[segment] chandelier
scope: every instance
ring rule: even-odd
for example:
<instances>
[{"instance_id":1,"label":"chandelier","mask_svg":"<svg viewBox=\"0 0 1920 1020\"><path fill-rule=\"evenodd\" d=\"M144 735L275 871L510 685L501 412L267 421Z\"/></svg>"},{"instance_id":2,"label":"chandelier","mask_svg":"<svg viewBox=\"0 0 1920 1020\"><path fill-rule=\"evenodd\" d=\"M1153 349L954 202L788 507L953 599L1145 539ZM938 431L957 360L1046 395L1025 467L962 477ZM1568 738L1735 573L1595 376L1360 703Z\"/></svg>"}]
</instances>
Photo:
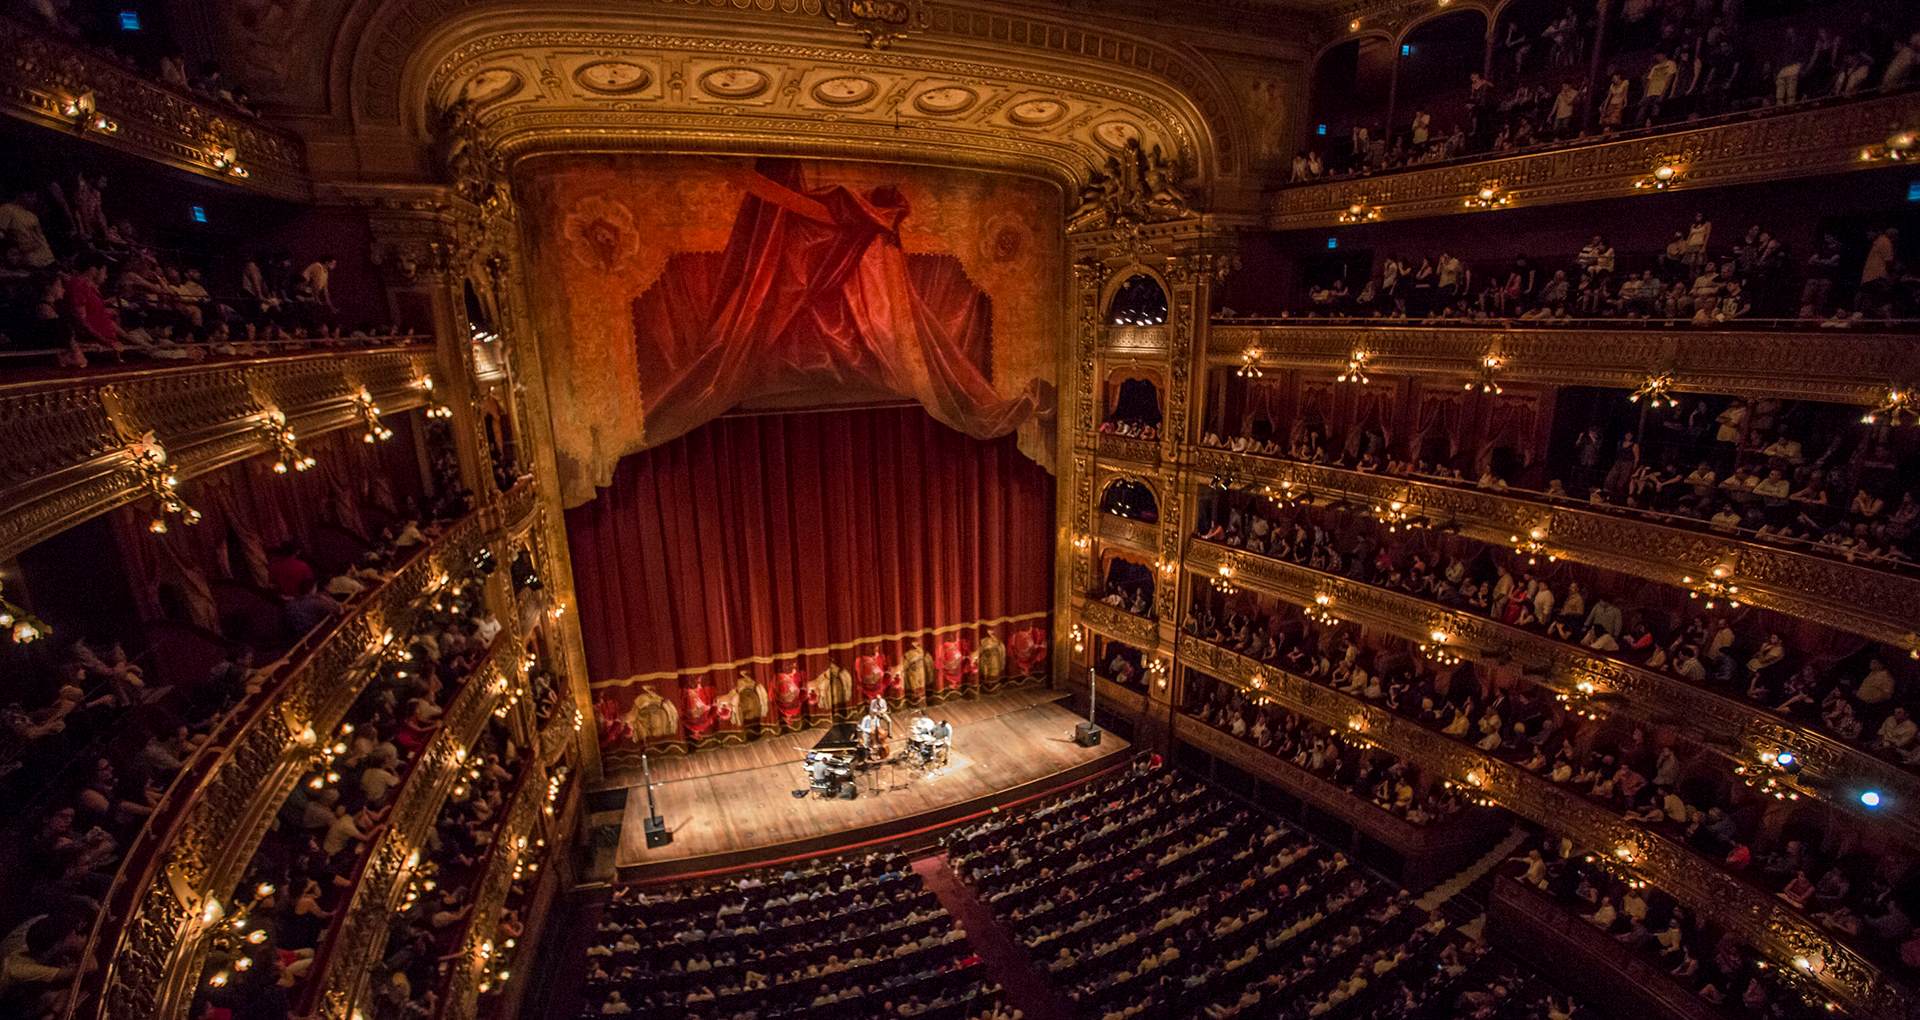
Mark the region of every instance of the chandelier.
<instances>
[{"instance_id":1,"label":"chandelier","mask_svg":"<svg viewBox=\"0 0 1920 1020\"><path fill-rule=\"evenodd\" d=\"M1549 563L1557 561L1557 555L1549 551L1545 543L1547 532L1543 527L1533 527L1524 538L1519 535L1510 535L1510 541L1515 552L1527 556L1528 566L1536 565L1540 556L1545 556Z\"/></svg>"},{"instance_id":2,"label":"chandelier","mask_svg":"<svg viewBox=\"0 0 1920 1020\"><path fill-rule=\"evenodd\" d=\"M1628 398L1631 403L1637 403L1643 399L1647 400L1650 407L1656 409L1677 407L1678 402L1671 392L1674 385L1673 377L1668 372L1655 375L1650 375Z\"/></svg>"},{"instance_id":3,"label":"chandelier","mask_svg":"<svg viewBox=\"0 0 1920 1020\"><path fill-rule=\"evenodd\" d=\"M1248 347L1241 354L1241 364L1235 373L1238 377L1246 379L1259 379L1265 374L1260 366L1261 352L1258 347Z\"/></svg>"},{"instance_id":4,"label":"chandelier","mask_svg":"<svg viewBox=\"0 0 1920 1020\"><path fill-rule=\"evenodd\" d=\"M1231 595L1239 591L1238 587L1233 581L1235 570L1232 564L1224 562L1218 565L1215 575L1208 580L1214 590L1224 595Z\"/></svg>"},{"instance_id":5,"label":"chandelier","mask_svg":"<svg viewBox=\"0 0 1920 1020\"><path fill-rule=\"evenodd\" d=\"M161 513L155 515L149 523L149 531L154 534L165 534L169 528L167 517L178 516L189 526L198 524L202 518L201 512L187 504L177 493L179 480L168 466L168 456L164 448L154 438L153 433L149 432L129 447L141 488L158 503Z\"/></svg>"},{"instance_id":6,"label":"chandelier","mask_svg":"<svg viewBox=\"0 0 1920 1020\"><path fill-rule=\"evenodd\" d=\"M1697 581L1689 575L1683 577L1683 583L1694 587L1689 593L1691 599L1704 601L1704 609L1713 610L1718 602L1724 601L1729 608L1738 609L1741 604L1737 597L1740 589L1732 580L1732 569L1724 565L1715 565L1709 576Z\"/></svg>"},{"instance_id":7,"label":"chandelier","mask_svg":"<svg viewBox=\"0 0 1920 1020\"><path fill-rule=\"evenodd\" d=\"M366 430L363 436L363 442L371 444L392 439L394 432L385 426L380 417L381 411L368 389L363 386L358 390L353 399Z\"/></svg>"},{"instance_id":8,"label":"chandelier","mask_svg":"<svg viewBox=\"0 0 1920 1020\"><path fill-rule=\"evenodd\" d=\"M1897 388L1889 388L1882 402L1863 416L1860 422L1870 425L1879 424L1883 418L1888 425L1897 426L1912 424L1920 420L1920 407L1916 407L1914 391Z\"/></svg>"},{"instance_id":9,"label":"chandelier","mask_svg":"<svg viewBox=\"0 0 1920 1020\"><path fill-rule=\"evenodd\" d=\"M1332 626L1340 622L1330 608L1334 601L1331 595L1322 593L1315 595L1312 603L1303 607L1303 615L1311 621L1324 626Z\"/></svg>"},{"instance_id":10,"label":"chandelier","mask_svg":"<svg viewBox=\"0 0 1920 1020\"><path fill-rule=\"evenodd\" d=\"M1355 350L1351 354L1345 371L1335 377L1337 383L1356 383L1365 386L1371 382L1366 370L1371 354L1364 350Z\"/></svg>"},{"instance_id":11,"label":"chandelier","mask_svg":"<svg viewBox=\"0 0 1920 1020\"><path fill-rule=\"evenodd\" d=\"M304 454L297 448L295 431L290 427L284 414L276 408L267 412L263 427L276 451L276 459L271 469L276 473L284 475L290 471L305 472L315 466L317 462L312 456Z\"/></svg>"},{"instance_id":12,"label":"chandelier","mask_svg":"<svg viewBox=\"0 0 1920 1020\"><path fill-rule=\"evenodd\" d=\"M1477 390L1484 394L1498 395L1504 392L1497 380L1497 374L1504 366L1504 360L1497 354L1489 352L1480 359L1477 378L1466 383L1463 388L1468 391Z\"/></svg>"},{"instance_id":13,"label":"chandelier","mask_svg":"<svg viewBox=\"0 0 1920 1020\"><path fill-rule=\"evenodd\" d=\"M1497 181L1490 181L1483 184L1472 194L1466 197L1463 204L1467 209L1486 210L1495 209L1509 205L1512 200L1511 195L1505 192Z\"/></svg>"}]
</instances>

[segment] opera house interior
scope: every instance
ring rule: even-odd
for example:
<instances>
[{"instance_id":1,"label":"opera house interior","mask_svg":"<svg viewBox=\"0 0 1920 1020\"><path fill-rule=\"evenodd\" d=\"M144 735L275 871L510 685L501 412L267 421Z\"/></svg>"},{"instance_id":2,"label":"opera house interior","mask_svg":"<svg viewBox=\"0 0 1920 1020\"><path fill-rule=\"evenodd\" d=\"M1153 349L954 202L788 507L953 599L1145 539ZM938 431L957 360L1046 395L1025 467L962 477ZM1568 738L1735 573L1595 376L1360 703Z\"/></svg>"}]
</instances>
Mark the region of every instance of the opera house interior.
<instances>
[{"instance_id":1,"label":"opera house interior","mask_svg":"<svg viewBox=\"0 0 1920 1020\"><path fill-rule=\"evenodd\" d=\"M0 0L0 324L0 1020L865 1020L1815 1020L1920 1020L1920 7L1905 0Z\"/></svg>"}]
</instances>

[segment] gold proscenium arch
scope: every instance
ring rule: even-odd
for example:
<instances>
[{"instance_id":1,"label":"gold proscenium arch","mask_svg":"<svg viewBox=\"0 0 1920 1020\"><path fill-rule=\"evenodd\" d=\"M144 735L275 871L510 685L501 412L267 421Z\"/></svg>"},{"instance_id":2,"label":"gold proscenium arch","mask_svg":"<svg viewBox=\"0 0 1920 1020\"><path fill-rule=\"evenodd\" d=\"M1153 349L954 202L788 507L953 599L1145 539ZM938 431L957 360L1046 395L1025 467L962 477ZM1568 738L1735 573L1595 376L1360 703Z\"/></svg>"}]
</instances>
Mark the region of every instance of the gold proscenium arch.
<instances>
[{"instance_id":1,"label":"gold proscenium arch","mask_svg":"<svg viewBox=\"0 0 1920 1020\"><path fill-rule=\"evenodd\" d=\"M1190 188L1201 190L1222 172L1222 151L1195 97L1169 79L1120 62L950 35L911 35L882 50L866 47L858 35L824 21L641 3L623 12L568 5L484 5L447 16L423 32L399 76L401 133L417 139L429 136L442 111L465 102L489 147L509 164L528 154L571 150L624 150L803 155L892 160L1008 171L1054 180L1073 192L1132 140L1185 160ZM1213 86L1210 69L1182 65L1181 77ZM1216 118L1232 131L1236 120L1223 108ZM1139 39L1142 53L1157 45Z\"/></svg>"}]
</instances>

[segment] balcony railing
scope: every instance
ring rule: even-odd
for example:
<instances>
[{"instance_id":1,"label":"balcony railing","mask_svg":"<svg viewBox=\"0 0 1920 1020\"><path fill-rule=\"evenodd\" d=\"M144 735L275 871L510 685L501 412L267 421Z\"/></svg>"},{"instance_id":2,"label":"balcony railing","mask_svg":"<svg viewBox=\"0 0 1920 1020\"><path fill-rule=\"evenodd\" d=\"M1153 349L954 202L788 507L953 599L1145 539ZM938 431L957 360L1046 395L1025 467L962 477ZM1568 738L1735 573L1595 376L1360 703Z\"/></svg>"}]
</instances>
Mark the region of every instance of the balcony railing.
<instances>
[{"instance_id":1,"label":"balcony railing","mask_svg":"<svg viewBox=\"0 0 1920 1020\"><path fill-rule=\"evenodd\" d=\"M1472 659L1505 652L1518 664L1538 672L1543 686L1574 699L1594 699L1647 722L1673 725L1696 735L1697 741L1739 763L1758 763L1763 753L1793 752L1804 765L1790 781L1805 795L1821 798L1849 811L1866 810L1844 791L1864 786L1894 792L1872 816L1878 824L1897 826L1908 840L1920 839L1920 776L1755 705L1709 691L1680 679L1589 653L1586 649L1483 617L1269 557L1246 554L1208 542L1192 540L1183 563L1198 576L1214 577L1223 563L1233 566L1233 582L1271 594L1298 606L1314 604L1317 595L1330 597L1329 609L1343 619L1367 622L1411 641L1425 642L1436 628L1450 634L1449 646Z\"/></svg>"},{"instance_id":2,"label":"balcony railing","mask_svg":"<svg viewBox=\"0 0 1920 1020\"><path fill-rule=\"evenodd\" d=\"M158 1017L161 998L178 968L174 961L185 933L220 890L232 888L305 763L314 740L333 731L372 674L354 667L382 647L385 635L407 629L423 594L470 562L497 524L495 510L481 509L452 525L332 625L308 635L277 662L263 667L259 689L221 718L165 791L116 873L91 936L68 1015L72 1017Z\"/></svg>"},{"instance_id":3,"label":"balcony railing","mask_svg":"<svg viewBox=\"0 0 1920 1020\"><path fill-rule=\"evenodd\" d=\"M1158 625L1155 619L1134 614L1090 598L1077 599L1080 618L1091 630L1146 650L1154 648L1158 642Z\"/></svg>"},{"instance_id":4,"label":"balcony railing","mask_svg":"<svg viewBox=\"0 0 1920 1020\"><path fill-rule=\"evenodd\" d=\"M1101 539L1121 544L1148 555L1157 555L1159 531L1157 525L1121 517L1114 514L1102 512L1097 515L1096 532Z\"/></svg>"},{"instance_id":5,"label":"balcony railing","mask_svg":"<svg viewBox=\"0 0 1920 1020\"><path fill-rule=\"evenodd\" d=\"M480 986L496 956L509 950L491 942L516 872L529 857L539 854L533 844L543 810L553 804L547 770L529 761L511 795L504 820L490 846L473 894L461 937L454 944L461 950L450 962L445 994L441 997L440 1020L469 1020L476 1015Z\"/></svg>"},{"instance_id":6,"label":"balcony railing","mask_svg":"<svg viewBox=\"0 0 1920 1020\"><path fill-rule=\"evenodd\" d=\"M1920 624L1920 578L1746 541L1710 529L1673 527L1626 515L1597 512L1576 504L1535 502L1516 490L1489 491L1195 446L1188 456L1198 470L1273 485L1290 483L1292 492L1348 499L1366 506L1401 501L1411 513L1459 526L1463 534L1498 546L1542 530L1542 542L1558 557L1681 588L1684 576L1705 576L1715 566L1729 566L1742 589L1741 600L1899 647L1912 647Z\"/></svg>"},{"instance_id":7,"label":"balcony railing","mask_svg":"<svg viewBox=\"0 0 1920 1020\"><path fill-rule=\"evenodd\" d=\"M305 199L311 194L303 147L296 136L237 109L223 107L122 66L104 54L47 33L9 16L0 21L0 92L0 109L19 120L67 131L188 172L284 198Z\"/></svg>"},{"instance_id":8,"label":"balcony railing","mask_svg":"<svg viewBox=\"0 0 1920 1020\"><path fill-rule=\"evenodd\" d=\"M47 536L144 494L130 445L147 432L165 449L172 474L182 480L274 448L264 427L269 410L278 410L300 435L314 435L361 422L354 396L364 387L385 413L406 411L426 404L428 392L421 383L433 371L432 347L423 344L367 351L315 353L189 366L89 373L46 380L0 384L0 432L9 438L0 448L0 560L8 559Z\"/></svg>"},{"instance_id":9,"label":"balcony railing","mask_svg":"<svg viewBox=\"0 0 1920 1020\"><path fill-rule=\"evenodd\" d=\"M1647 194L1644 183L1664 164L1680 171L1672 188L1714 187L1850 171L1876 165L1862 160L1863 149L1884 143L1891 134L1912 129L1920 114L1920 94L1908 93L1814 109L1617 139L1599 138L1590 142L1528 154L1498 155L1449 164L1284 188L1271 197L1265 219L1270 230L1339 227L1356 207L1381 222L1472 211L1465 200L1493 181L1510 208Z\"/></svg>"},{"instance_id":10,"label":"balcony railing","mask_svg":"<svg viewBox=\"0 0 1920 1020\"><path fill-rule=\"evenodd\" d=\"M1637 871L1659 876L1661 886L1709 922L1733 932L1777 959L1806 958L1807 972L1860 1015L1885 1020L1907 1020L1909 992L1891 981L1875 964L1830 937L1820 927L1773 896L1738 879L1679 844L1525 770L1393 714L1373 704L1188 636L1181 638L1178 654L1185 663L1329 726L1353 728L1386 751L1471 788L1518 815L1574 839L1580 845L1603 848Z\"/></svg>"},{"instance_id":11,"label":"balcony railing","mask_svg":"<svg viewBox=\"0 0 1920 1020\"><path fill-rule=\"evenodd\" d=\"M1101 458L1107 460L1122 460L1144 465L1158 465L1160 458L1160 445L1158 441L1134 438L1107 433L1100 433L1096 442L1096 449Z\"/></svg>"},{"instance_id":12,"label":"balcony railing","mask_svg":"<svg viewBox=\"0 0 1920 1020\"><path fill-rule=\"evenodd\" d=\"M350 1020L357 1013L355 995L369 968L381 957L391 917L400 907L408 876L417 865L469 751L479 739L497 700L525 680L521 645L504 631L450 703L437 730L395 793L388 820L354 877L353 889L316 954L297 1014L331 1020Z\"/></svg>"},{"instance_id":13,"label":"balcony railing","mask_svg":"<svg viewBox=\"0 0 1920 1020\"><path fill-rule=\"evenodd\" d=\"M1864 406L1879 404L1891 384L1907 379L1920 361L1911 337L1814 329L1780 332L1678 331L1618 324L1612 330L1563 330L1490 326L1332 325L1301 318L1288 325L1215 324L1209 335L1209 360L1218 366L1237 365L1249 349L1257 349L1262 366L1326 371L1330 377L1346 368L1354 351L1368 352L1368 372L1384 378L1399 375L1445 378L1455 388L1475 374L1490 351L1501 356L1500 381L1557 386L1589 386L1632 390L1659 373L1671 375L1675 391L1723 394L1754 394Z\"/></svg>"}]
</instances>

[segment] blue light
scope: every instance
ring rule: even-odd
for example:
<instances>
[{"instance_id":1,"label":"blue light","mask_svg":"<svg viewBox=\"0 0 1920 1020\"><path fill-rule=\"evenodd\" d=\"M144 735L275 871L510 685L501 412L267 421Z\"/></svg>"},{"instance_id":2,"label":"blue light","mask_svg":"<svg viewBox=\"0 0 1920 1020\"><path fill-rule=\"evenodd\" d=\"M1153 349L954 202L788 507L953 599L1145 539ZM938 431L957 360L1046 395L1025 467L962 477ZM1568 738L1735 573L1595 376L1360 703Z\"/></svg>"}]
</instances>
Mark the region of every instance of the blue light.
<instances>
[{"instance_id":1,"label":"blue light","mask_svg":"<svg viewBox=\"0 0 1920 1020\"><path fill-rule=\"evenodd\" d=\"M1914 180L1909 182L1906 193L1907 201L1912 202L1920 202L1920 180ZM1320 133L1324 134L1324 130Z\"/></svg>"},{"instance_id":2,"label":"blue light","mask_svg":"<svg viewBox=\"0 0 1920 1020\"><path fill-rule=\"evenodd\" d=\"M1778 756L1777 761L1780 766L1784 768L1791 767L1797 759L1793 753L1789 752L1781 752Z\"/></svg>"},{"instance_id":3,"label":"blue light","mask_svg":"<svg viewBox=\"0 0 1920 1020\"><path fill-rule=\"evenodd\" d=\"M1882 796L1878 791L1872 790L1863 791L1859 796L1859 801L1868 808L1876 808L1880 806L1882 802Z\"/></svg>"},{"instance_id":4,"label":"blue light","mask_svg":"<svg viewBox=\"0 0 1920 1020\"><path fill-rule=\"evenodd\" d=\"M191 205L189 208L190 217L193 222L204 224L208 222L208 216L204 207L200 205Z\"/></svg>"},{"instance_id":5,"label":"blue light","mask_svg":"<svg viewBox=\"0 0 1920 1020\"><path fill-rule=\"evenodd\" d=\"M1328 237L1326 241L1326 247L1330 250L1338 249L1338 240L1334 237Z\"/></svg>"},{"instance_id":6,"label":"blue light","mask_svg":"<svg viewBox=\"0 0 1920 1020\"><path fill-rule=\"evenodd\" d=\"M119 25L122 30L128 32L137 32L142 30L142 20L139 10L121 10L118 15Z\"/></svg>"},{"instance_id":7,"label":"blue light","mask_svg":"<svg viewBox=\"0 0 1920 1020\"><path fill-rule=\"evenodd\" d=\"M1319 136L1326 136L1328 133L1328 126L1324 123L1316 124L1316 134ZM1916 188L1920 188L1920 182L1916 182L1912 187Z\"/></svg>"},{"instance_id":8,"label":"blue light","mask_svg":"<svg viewBox=\"0 0 1920 1020\"><path fill-rule=\"evenodd\" d=\"M1412 55L1414 49L1412 44L1403 44L1401 48L1401 54L1403 57Z\"/></svg>"}]
</instances>

